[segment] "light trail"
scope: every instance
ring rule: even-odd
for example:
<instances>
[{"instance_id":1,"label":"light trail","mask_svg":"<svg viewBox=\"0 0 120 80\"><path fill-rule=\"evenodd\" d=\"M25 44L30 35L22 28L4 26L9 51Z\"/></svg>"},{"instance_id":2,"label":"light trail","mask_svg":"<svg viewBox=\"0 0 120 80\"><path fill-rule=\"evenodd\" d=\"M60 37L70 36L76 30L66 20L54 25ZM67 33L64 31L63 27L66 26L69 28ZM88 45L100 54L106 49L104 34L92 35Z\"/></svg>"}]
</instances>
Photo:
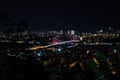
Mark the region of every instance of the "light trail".
<instances>
[{"instance_id":1,"label":"light trail","mask_svg":"<svg viewBox=\"0 0 120 80\"><path fill-rule=\"evenodd\" d=\"M78 40L71 40L69 41L65 41L53 44L42 46L37 46L27 49L30 50L34 50L46 48L58 45L70 43L75 43L80 41Z\"/></svg>"}]
</instances>

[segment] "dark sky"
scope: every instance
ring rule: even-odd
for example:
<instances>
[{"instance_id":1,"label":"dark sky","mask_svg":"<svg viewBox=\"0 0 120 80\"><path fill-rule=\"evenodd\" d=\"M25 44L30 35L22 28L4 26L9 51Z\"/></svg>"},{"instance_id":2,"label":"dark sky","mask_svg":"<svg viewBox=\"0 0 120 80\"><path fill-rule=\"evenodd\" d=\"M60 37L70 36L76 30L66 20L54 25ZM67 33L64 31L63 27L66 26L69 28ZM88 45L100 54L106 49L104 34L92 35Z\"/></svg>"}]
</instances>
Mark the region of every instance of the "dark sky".
<instances>
[{"instance_id":1,"label":"dark sky","mask_svg":"<svg viewBox=\"0 0 120 80\"><path fill-rule=\"evenodd\" d=\"M94 31L101 28L106 28L111 27L116 29L120 29L120 7L119 2L115 2L115 0L111 1L111 0L98 1L98 0L91 2L91 0L78 0L81 2L75 2L74 0L70 2L60 1L54 1L48 0L50 1L32 0L1 0L0 3L0 10L6 12L9 16L12 21L19 21L25 18L28 20L29 28L31 30L47 31L50 30L58 30L62 29L63 30L67 30L74 29L82 32L83 31Z\"/></svg>"}]
</instances>

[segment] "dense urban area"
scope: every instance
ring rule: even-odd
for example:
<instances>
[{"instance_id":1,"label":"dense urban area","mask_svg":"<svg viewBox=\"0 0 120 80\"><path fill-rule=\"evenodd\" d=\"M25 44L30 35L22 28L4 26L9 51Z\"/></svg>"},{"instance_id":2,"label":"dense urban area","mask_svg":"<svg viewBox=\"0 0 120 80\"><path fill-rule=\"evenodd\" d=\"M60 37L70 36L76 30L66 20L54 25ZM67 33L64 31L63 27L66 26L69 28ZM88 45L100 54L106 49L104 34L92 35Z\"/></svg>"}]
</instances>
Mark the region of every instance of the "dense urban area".
<instances>
[{"instance_id":1,"label":"dense urban area","mask_svg":"<svg viewBox=\"0 0 120 80\"><path fill-rule=\"evenodd\" d=\"M119 80L120 72L120 31L118 30L114 30L111 28L107 29L109 30L103 31L105 30L101 30L94 32L90 32L82 33L78 31L73 30L63 31L62 30L58 31L38 32L33 31L15 32L10 33L0 32L0 80Z\"/></svg>"}]
</instances>

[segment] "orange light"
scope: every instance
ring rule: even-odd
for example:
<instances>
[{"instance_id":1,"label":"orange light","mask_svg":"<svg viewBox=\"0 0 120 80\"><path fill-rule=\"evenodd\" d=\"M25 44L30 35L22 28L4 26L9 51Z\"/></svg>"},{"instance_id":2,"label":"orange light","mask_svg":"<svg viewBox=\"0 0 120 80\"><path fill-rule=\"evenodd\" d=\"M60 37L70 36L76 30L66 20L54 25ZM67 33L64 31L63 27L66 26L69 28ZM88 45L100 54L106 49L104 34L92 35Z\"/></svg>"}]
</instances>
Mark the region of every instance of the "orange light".
<instances>
[{"instance_id":1,"label":"orange light","mask_svg":"<svg viewBox=\"0 0 120 80\"><path fill-rule=\"evenodd\" d=\"M71 68L75 66L76 64L76 62L72 63L69 65L70 67Z\"/></svg>"},{"instance_id":2,"label":"orange light","mask_svg":"<svg viewBox=\"0 0 120 80\"><path fill-rule=\"evenodd\" d=\"M100 64L99 63L96 59L97 58L93 58L93 59L96 64Z\"/></svg>"},{"instance_id":3,"label":"orange light","mask_svg":"<svg viewBox=\"0 0 120 80\"><path fill-rule=\"evenodd\" d=\"M115 75L116 73L116 71L112 71L112 74Z\"/></svg>"}]
</instances>

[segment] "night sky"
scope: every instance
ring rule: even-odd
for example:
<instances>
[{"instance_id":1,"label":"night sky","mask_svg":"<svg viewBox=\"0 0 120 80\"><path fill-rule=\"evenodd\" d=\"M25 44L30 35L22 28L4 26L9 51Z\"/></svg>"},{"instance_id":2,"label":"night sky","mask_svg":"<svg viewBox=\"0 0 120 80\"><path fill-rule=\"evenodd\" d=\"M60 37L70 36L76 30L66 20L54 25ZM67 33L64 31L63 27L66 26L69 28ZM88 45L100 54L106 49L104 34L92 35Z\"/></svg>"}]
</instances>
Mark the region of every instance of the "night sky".
<instances>
[{"instance_id":1,"label":"night sky","mask_svg":"<svg viewBox=\"0 0 120 80\"><path fill-rule=\"evenodd\" d=\"M91 0L78 0L81 2L75 2L74 0L70 2L60 1L54 1L48 0L50 1L32 0L1 0L0 3L0 10L3 11L8 14L8 15L13 22L19 21L23 19L27 19L29 26L29 30L45 31L52 30L70 30L72 29L83 32L91 31L95 31L101 28L102 29L106 29L110 27L114 28L115 29L120 29L120 7L119 2L112 1L110 0L98 1L98 0L91 2ZM1 31L3 27L1 26Z\"/></svg>"}]
</instances>

